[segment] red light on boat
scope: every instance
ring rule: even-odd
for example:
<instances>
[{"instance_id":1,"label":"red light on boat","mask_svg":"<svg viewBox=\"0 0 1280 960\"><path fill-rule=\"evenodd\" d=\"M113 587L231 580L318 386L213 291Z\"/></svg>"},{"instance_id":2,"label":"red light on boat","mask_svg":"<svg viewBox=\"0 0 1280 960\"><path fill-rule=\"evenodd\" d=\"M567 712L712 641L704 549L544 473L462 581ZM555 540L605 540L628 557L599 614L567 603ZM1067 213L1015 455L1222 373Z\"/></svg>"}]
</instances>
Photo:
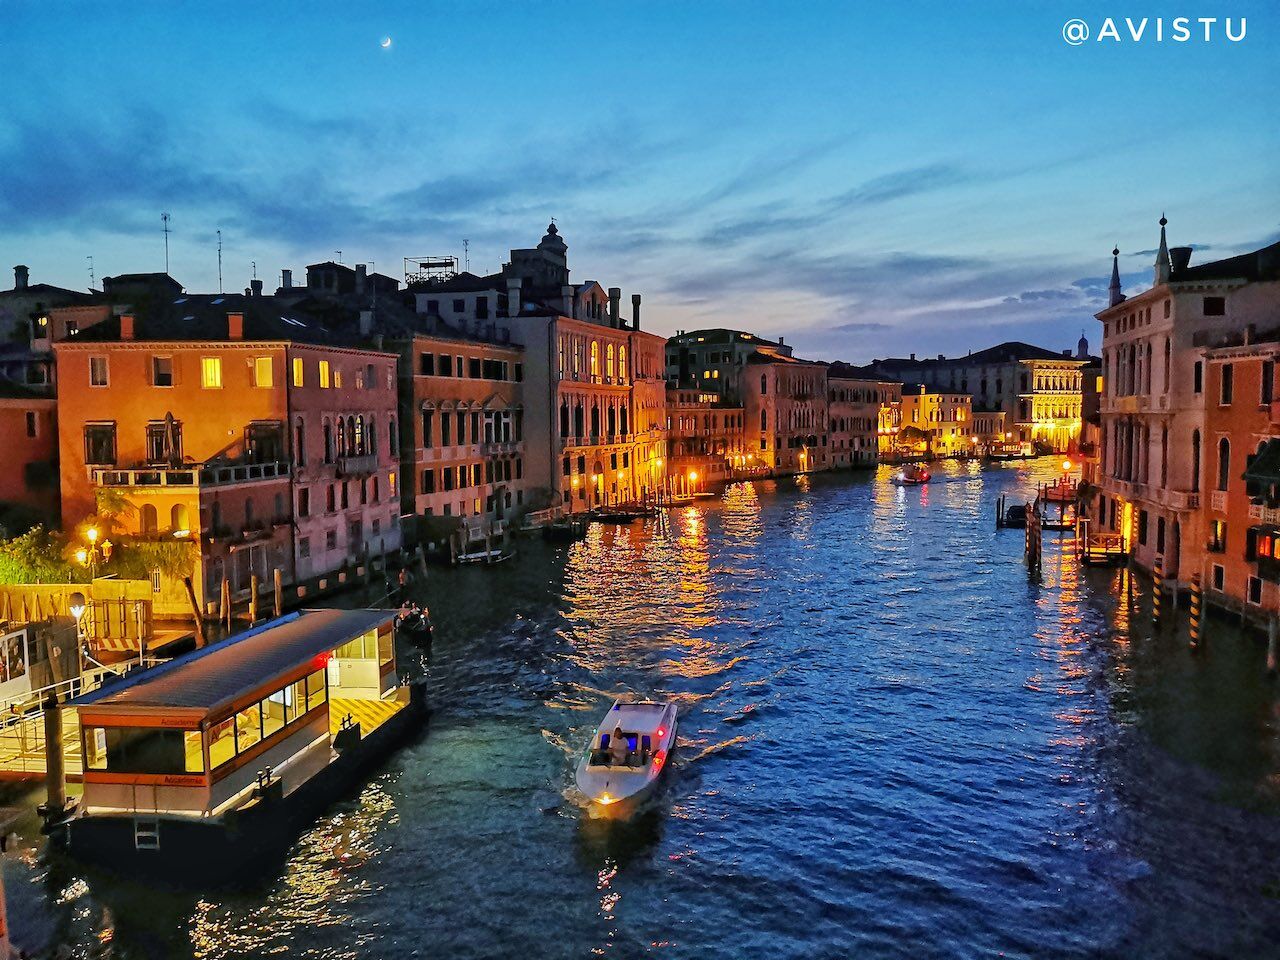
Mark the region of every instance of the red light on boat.
<instances>
[{"instance_id":1,"label":"red light on boat","mask_svg":"<svg viewBox=\"0 0 1280 960\"><path fill-rule=\"evenodd\" d=\"M658 736L661 737L665 736L666 732L664 728L659 728L657 731Z\"/></svg>"},{"instance_id":2,"label":"red light on boat","mask_svg":"<svg viewBox=\"0 0 1280 960\"><path fill-rule=\"evenodd\" d=\"M315 655L312 662L314 667L318 670L326 668L332 657L332 651L324 651Z\"/></svg>"}]
</instances>

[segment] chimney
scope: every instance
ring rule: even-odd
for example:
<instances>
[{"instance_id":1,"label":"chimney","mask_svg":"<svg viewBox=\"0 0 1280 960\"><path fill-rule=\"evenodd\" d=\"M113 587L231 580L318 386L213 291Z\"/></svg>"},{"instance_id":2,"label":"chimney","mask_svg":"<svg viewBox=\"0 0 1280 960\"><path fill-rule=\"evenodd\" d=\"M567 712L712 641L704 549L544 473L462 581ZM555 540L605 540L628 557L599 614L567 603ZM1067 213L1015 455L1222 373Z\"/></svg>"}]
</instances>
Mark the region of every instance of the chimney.
<instances>
[{"instance_id":1,"label":"chimney","mask_svg":"<svg viewBox=\"0 0 1280 960\"><path fill-rule=\"evenodd\" d=\"M939 361L943 361L947 358L942 354L940 354L936 357Z\"/></svg>"},{"instance_id":2,"label":"chimney","mask_svg":"<svg viewBox=\"0 0 1280 960\"><path fill-rule=\"evenodd\" d=\"M253 279L251 282L251 295L254 297L261 297L263 289L263 281L260 279Z\"/></svg>"},{"instance_id":3,"label":"chimney","mask_svg":"<svg viewBox=\"0 0 1280 960\"><path fill-rule=\"evenodd\" d=\"M608 288L610 325L615 328L620 327L620 302L621 292L620 288L614 287Z\"/></svg>"},{"instance_id":4,"label":"chimney","mask_svg":"<svg viewBox=\"0 0 1280 960\"><path fill-rule=\"evenodd\" d=\"M22 290L27 288L29 284L29 271L27 265L17 265L13 268L15 277L14 290Z\"/></svg>"},{"instance_id":5,"label":"chimney","mask_svg":"<svg viewBox=\"0 0 1280 960\"><path fill-rule=\"evenodd\" d=\"M566 315L572 318L577 318L577 300L574 286L566 284L561 287L561 294L563 302L563 309Z\"/></svg>"},{"instance_id":6,"label":"chimney","mask_svg":"<svg viewBox=\"0 0 1280 960\"><path fill-rule=\"evenodd\" d=\"M135 336L134 323L134 315L130 314L122 314L120 318L120 333L119 335L121 340L133 340Z\"/></svg>"},{"instance_id":7,"label":"chimney","mask_svg":"<svg viewBox=\"0 0 1280 960\"><path fill-rule=\"evenodd\" d=\"M1065 349L1061 351L1064 358L1072 358L1072 353L1070 349Z\"/></svg>"},{"instance_id":8,"label":"chimney","mask_svg":"<svg viewBox=\"0 0 1280 960\"><path fill-rule=\"evenodd\" d=\"M373 310L361 310L359 317L359 331L361 336L369 336L372 330L373 322Z\"/></svg>"},{"instance_id":9,"label":"chimney","mask_svg":"<svg viewBox=\"0 0 1280 960\"><path fill-rule=\"evenodd\" d=\"M910 360L915 362L916 358L916 353L912 352L911 354L910 352Z\"/></svg>"},{"instance_id":10,"label":"chimney","mask_svg":"<svg viewBox=\"0 0 1280 960\"><path fill-rule=\"evenodd\" d=\"M228 338L232 340L243 340L244 336L244 313L239 313L231 312L227 314L228 324Z\"/></svg>"},{"instance_id":11,"label":"chimney","mask_svg":"<svg viewBox=\"0 0 1280 960\"><path fill-rule=\"evenodd\" d=\"M640 294L633 294L631 298L632 304L632 321L633 329L639 330L641 326L640 320L641 314L641 301L642 299Z\"/></svg>"},{"instance_id":12,"label":"chimney","mask_svg":"<svg viewBox=\"0 0 1280 960\"><path fill-rule=\"evenodd\" d=\"M1192 253L1192 248L1188 246L1172 247L1169 251L1171 261L1172 271L1177 272L1186 269L1189 263Z\"/></svg>"},{"instance_id":13,"label":"chimney","mask_svg":"<svg viewBox=\"0 0 1280 960\"><path fill-rule=\"evenodd\" d=\"M287 290L292 288L293 284L292 277L292 269L282 269L282 288Z\"/></svg>"},{"instance_id":14,"label":"chimney","mask_svg":"<svg viewBox=\"0 0 1280 960\"><path fill-rule=\"evenodd\" d=\"M522 282L520 278L516 277L507 277L508 301L507 315L514 318L520 314L522 305Z\"/></svg>"},{"instance_id":15,"label":"chimney","mask_svg":"<svg viewBox=\"0 0 1280 960\"><path fill-rule=\"evenodd\" d=\"M367 269L365 264L361 263L356 265L355 270L355 293L361 294L365 291L367 273Z\"/></svg>"}]
</instances>

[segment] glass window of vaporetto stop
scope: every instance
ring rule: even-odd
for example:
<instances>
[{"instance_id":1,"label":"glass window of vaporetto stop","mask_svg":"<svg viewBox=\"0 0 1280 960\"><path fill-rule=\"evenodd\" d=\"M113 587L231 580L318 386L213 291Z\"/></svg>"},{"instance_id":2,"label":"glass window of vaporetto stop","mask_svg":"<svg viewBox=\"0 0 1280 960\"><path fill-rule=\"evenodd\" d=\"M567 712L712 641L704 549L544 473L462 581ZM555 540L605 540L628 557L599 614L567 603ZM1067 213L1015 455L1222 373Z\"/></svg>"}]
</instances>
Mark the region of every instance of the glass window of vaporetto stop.
<instances>
[{"instance_id":1,"label":"glass window of vaporetto stop","mask_svg":"<svg viewBox=\"0 0 1280 960\"><path fill-rule=\"evenodd\" d=\"M115 807L129 803L122 785L152 784L169 789L166 802L176 809L208 809L243 789L265 767L279 768L304 751L329 748L329 697L379 696L377 678L388 671L394 680L393 614L385 610L315 610L291 615L73 700L80 717L86 803ZM372 671L374 688L367 691L366 671ZM192 794L181 793L182 788L203 788Z\"/></svg>"}]
</instances>

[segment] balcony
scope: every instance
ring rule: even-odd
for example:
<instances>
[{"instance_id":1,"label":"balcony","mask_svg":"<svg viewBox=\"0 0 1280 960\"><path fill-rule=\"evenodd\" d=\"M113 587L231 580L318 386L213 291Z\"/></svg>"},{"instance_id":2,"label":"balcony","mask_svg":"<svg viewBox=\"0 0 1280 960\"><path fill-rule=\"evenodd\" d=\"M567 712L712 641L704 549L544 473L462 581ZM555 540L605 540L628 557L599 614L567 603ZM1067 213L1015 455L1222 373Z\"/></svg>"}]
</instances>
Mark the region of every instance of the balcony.
<instances>
[{"instance_id":1,"label":"balcony","mask_svg":"<svg viewBox=\"0 0 1280 960\"><path fill-rule=\"evenodd\" d=\"M597 434L576 437L572 436L562 438L564 447L624 445L632 442L633 438L631 434L615 434L611 435Z\"/></svg>"},{"instance_id":2,"label":"balcony","mask_svg":"<svg viewBox=\"0 0 1280 960\"><path fill-rule=\"evenodd\" d=\"M1264 524L1280 526L1280 507L1269 507L1259 502L1251 502L1249 507L1248 516L1251 521L1259 521Z\"/></svg>"},{"instance_id":3,"label":"balcony","mask_svg":"<svg viewBox=\"0 0 1280 960\"><path fill-rule=\"evenodd\" d=\"M1162 502L1175 510L1184 511L1191 511L1198 510L1200 506L1200 492L1170 490L1163 490Z\"/></svg>"},{"instance_id":4,"label":"balcony","mask_svg":"<svg viewBox=\"0 0 1280 960\"><path fill-rule=\"evenodd\" d=\"M218 463L194 464L182 467L152 466L125 469L95 468L92 472L94 485L106 487L176 487L185 488L223 486L286 478L290 476L290 466L281 460L261 463L222 464Z\"/></svg>"},{"instance_id":5,"label":"balcony","mask_svg":"<svg viewBox=\"0 0 1280 960\"><path fill-rule=\"evenodd\" d=\"M339 476L351 476L370 475L378 471L378 458L376 454L369 454L360 456L341 456L337 458L337 472Z\"/></svg>"},{"instance_id":6,"label":"balcony","mask_svg":"<svg viewBox=\"0 0 1280 960\"><path fill-rule=\"evenodd\" d=\"M485 442L480 445L480 451L482 456L492 456L517 453L521 442L512 440L510 441L495 441Z\"/></svg>"}]
</instances>

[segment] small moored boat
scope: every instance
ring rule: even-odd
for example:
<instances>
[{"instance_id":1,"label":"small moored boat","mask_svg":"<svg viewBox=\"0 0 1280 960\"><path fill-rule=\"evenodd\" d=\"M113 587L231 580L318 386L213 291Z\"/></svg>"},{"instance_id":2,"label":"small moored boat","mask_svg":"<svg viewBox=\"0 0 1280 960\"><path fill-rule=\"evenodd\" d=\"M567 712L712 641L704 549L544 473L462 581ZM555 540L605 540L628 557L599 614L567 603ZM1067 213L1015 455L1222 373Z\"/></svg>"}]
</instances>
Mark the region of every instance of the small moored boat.
<instances>
[{"instance_id":1,"label":"small moored boat","mask_svg":"<svg viewBox=\"0 0 1280 960\"><path fill-rule=\"evenodd\" d=\"M397 616L395 623L396 629L399 635L409 642L421 645L430 644L432 637L433 629L428 609L414 603L405 606Z\"/></svg>"},{"instance_id":2,"label":"small moored boat","mask_svg":"<svg viewBox=\"0 0 1280 960\"><path fill-rule=\"evenodd\" d=\"M677 720L675 704L658 701L632 701L616 700L596 730L576 770L576 785L589 801L588 813L592 818L629 816L655 791L662 773L666 768L675 743Z\"/></svg>"}]
</instances>

